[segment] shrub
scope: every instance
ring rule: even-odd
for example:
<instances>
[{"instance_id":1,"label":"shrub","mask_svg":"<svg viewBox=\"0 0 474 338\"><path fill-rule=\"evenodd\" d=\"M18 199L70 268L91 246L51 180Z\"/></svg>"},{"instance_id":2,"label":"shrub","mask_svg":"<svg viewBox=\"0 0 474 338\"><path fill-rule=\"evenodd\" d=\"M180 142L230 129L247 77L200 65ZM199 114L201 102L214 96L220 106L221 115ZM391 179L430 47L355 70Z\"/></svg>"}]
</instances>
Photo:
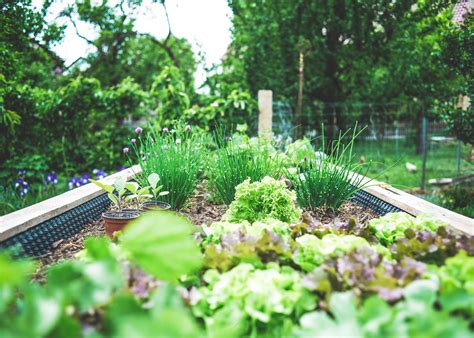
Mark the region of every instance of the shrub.
<instances>
[{"instance_id":1,"label":"shrub","mask_svg":"<svg viewBox=\"0 0 474 338\"><path fill-rule=\"evenodd\" d=\"M226 139L221 131L216 132L216 141L218 148L215 153L215 158L208 171L210 188L214 191L218 198L228 206L234 199L236 187L247 179L254 181L258 181L267 176L277 178L281 176L283 166L281 160L277 155L275 150L264 139L257 139L252 145L249 140L243 144L237 144L231 139Z\"/></svg>"},{"instance_id":2,"label":"shrub","mask_svg":"<svg viewBox=\"0 0 474 338\"><path fill-rule=\"evenodd\" d=\"M338 209L344 202L348 200L358 191L370 182L363 179L368 169L368 165L365 170L362 165L357 162L353 153L353 145L356 138L363 130L357 132L357 124L348 143L344 144L343 140L350 131L349 130L339 136L328 150L326 156L320 156L315 160L308 159L307 163L300 168L302 172L292 173L288 172L288 177L296 191L298 203L303 207L310 209L320 207ZM324 137L324 133L322 137L323 142L322 149L325 150Z\"/></svg>"},{"instance_id":3,"label":"shrub","mask_svg":"<svg viewBox=\"0 0 474 338\"><path fill-rule=\"evenodd\" d=\"M132 143L139 164L142 170L142 175L137 179L145 185L147 184L146 179L150 174L155 173L159 175L164 191L168 191L169 195L160 196L159 199L172 205L172 207L179 210L185 205L186 201L196 188L202 166L202 156L200 135L194 133L187 127L180 126L177 130L170 131L165 128L160 132L153 131L143 138L140 137L137 143Z\"/></svg>"},{"instance_id":4,"label":"shrub","mask_svg":"<svg viewBox=\"0 0 474 338\"><path fill-rule=\"evenodd\" d=\"M246 180L236 188L235 200L230 205L225 217L231 222L239 222L245 220L252 223L256 221L263 220L270 218L288 223L297 222L301 214L301 210L295 206L296 196L295 192L288 190L284 181L278 181L270 177L266 177L260 182L250 183L250 180Z\"/></svg>"}]
</instances>

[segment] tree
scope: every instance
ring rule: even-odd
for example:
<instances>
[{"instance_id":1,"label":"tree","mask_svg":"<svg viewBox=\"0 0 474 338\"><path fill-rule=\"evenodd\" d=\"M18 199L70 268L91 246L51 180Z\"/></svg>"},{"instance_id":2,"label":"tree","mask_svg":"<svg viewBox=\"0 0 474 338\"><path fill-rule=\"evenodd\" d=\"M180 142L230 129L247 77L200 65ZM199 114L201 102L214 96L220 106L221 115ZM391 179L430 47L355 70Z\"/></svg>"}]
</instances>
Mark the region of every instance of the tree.
<instances>
[{"instance_id":1,"label":"tree","mask_svg":"<svg viewBox=\"0 0 474 338\"><path fill-rule=\"evenodd\" d=\"M388 0L348 1L343 0L291 1L276 0L272 1L228 0L233 13L233 40L228 58L224 62L228 70L233 71L235 63L244 70L244 86L248 86L254 95L260 89L272 89L276 98L289 98L295 107L297 101L299 56L298 41L307 40L313 48L305 54L304 85L305 98L303 104L307 114L312 112L312 102L316 100L326 103L351 101L382 102L397 100L408 101L430 99L425 103L429 107L438 95L445 95L445 89L453 79L448 68L442 66L436 59L442 32L448 25L453 2L440 0L415 2L411 0L392 1ZM344 129L348 121L339 106L334 106L337 126Z\"/></svg>"}]
</instances>

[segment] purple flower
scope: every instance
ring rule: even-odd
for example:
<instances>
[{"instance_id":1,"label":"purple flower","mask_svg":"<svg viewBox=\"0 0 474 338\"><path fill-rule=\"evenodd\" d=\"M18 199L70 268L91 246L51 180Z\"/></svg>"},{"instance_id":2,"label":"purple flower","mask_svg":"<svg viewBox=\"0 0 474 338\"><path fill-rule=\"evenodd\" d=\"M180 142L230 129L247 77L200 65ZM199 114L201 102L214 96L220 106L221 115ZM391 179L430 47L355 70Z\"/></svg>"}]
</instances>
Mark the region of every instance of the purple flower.
<instances>
[{"instance_id":1,"label":"purple flower","mask_svg":"<svg viewBox=\"0 0 474 338\"><path fill-rule=\"evenodd\" d=\"M124 166L120 166L122 167L118 167L120 168L116 171L119 172L120 172L127 169L128 168Z\"/></svg>"},{"instance_id":2,"label":"purple flower","mask_svg":"<svg viewBox=\"0 0 474 338\"><path fill-rule=\"evenodd\" d=\"M24 177L26 174L26 170L22 169L18 171L18 176L20 177Z\"/></svg>"},{"instance_id":3,"label":"purple flower","mask_svg":"<svg viewBox=\"0 0 474 338\"><path fill-rule=\"evenodd\" d=\"M85 184L89 183L89 181L90 175L88 173L84 173L81 178L80 180L81 184L81 185L85 185Z\"/></svg>"},{"instance_id":4,"label":"purple flower","mask_svg":"<svg viewBox=\"0 0 474 338\"><path fill-rule=\"evenodd\" d=\"M68 183L68 186L69 190L70 190L76 187L80 187L81 185L81 179L77 177L72 177Z\"/></svg>"},{"instance_id":5,"label":"purple flower","mask_svg":"<svg viewBox=\"0 0 474 338\"><path fill-rule=\"evenodd\" d=\"M20 195L22 198L25 197L29 190L29 186L27 182L22 178L18 178L15 184L15 188L19 190Z\"/></svg>"},{"instance_id":6,"label":"purple flower","mask_svg":"<svg viewBox=\"0 0 474 338\"><path fill-rule=\"evenodd\" d=\"M186 125L185 127L185 131L189 132L190 130L191 132L191 126L190 125Z\"/></svg>"},{"instance_id":7,"label":"purple flower","mask_svg":"<svg viewBox=\"0 0 474 338\"><path fill-rule=\"evenodd\" d=\"M94 168L93 173L98 181L98 179L101 179L107 176L107 173L103 170L99 169L95 169Z\"/></svg>"},{"instance_id":8,"label":"purple flower","mask_svg":"<svg viewBox=\"0 0 474 338\"><path fill-rule=\"evenodd\" d=\"M168 133L169 131L169 129L165 127L165 128L162 129L163 134L164 133Z\"/></svg>"},{"instance_id":9,"label":"purple flower","mask_svg":"<svg viewBox=\"0 0 474 338\"><path fill-rule=\"evenodd\" d=\"M128 147L124 147L123 149L123 153L126 154L129 152L129 148Z\"/></svg>"},{"instance_id":10,"label":"purple flower","mask_svg":"<svg viewBox=\"0 0 474 338\"><path fill-rule=\"evenodd\" d=\"M57 174L53 171L47 175L46 176L44 181L45 183L45 185L56 185L58 182L57 178Z\"/></svg>"},{"instance_id":11,"label":"purple flower","mask_svg":"<svg viewBox=\"0 0 474 338\"><path fill-rule=\"evenodd\" d=\"M179 139L176 139L176 144L181 144L182 143L181 139L177 138Z\"/></svg>"},{"instance_id":12,"label":"purple flower","mask_svg":"<svg viewBox=\"0 0 474 338\"><path fill-rule=\"evenodd\" d=\"M131 141L132 144L135 144L136 143L136 139L134 138L132 138Z\"/></svg>"},{"instance_id":13,"label":"purple flower","mask_svg":"<svg viewBox=\"0 0 474 338\"><path fill-rule=\"evenodd\" d=\"M141 127L137 127L135 130L135 133L140 134L142 134L143 130Z\"/></svg>"}]
</instances>

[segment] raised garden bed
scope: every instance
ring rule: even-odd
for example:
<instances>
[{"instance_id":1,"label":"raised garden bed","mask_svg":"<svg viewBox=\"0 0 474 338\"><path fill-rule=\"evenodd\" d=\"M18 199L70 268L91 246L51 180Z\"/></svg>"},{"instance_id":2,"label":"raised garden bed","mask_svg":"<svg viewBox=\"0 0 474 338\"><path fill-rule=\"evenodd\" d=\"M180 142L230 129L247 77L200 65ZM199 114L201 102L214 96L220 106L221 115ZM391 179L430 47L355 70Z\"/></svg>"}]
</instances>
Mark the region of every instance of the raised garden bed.
<instances>
[{"instance_id":1,"label":"raised garden bed","mask_svg":"<svg viewBox=\"0 0 474 338\"><path fill-rule=\"evenodd\" d=\"M15 335L60 337L65 335L85 336L89 334L118 337L163 335L168 336L317 336L468 336L473 334L474 316L472 283L474 267L474 244L472 220L449 212L378 182L373 182L356 193L334 211L326 208L298 208L297 181L265 177L260 181L240 183L236 188L235 197L228 206L211 202L209 182L200 182L180 211L150 211L142 215L113 240L106 238L100 214L111 207L106 195L96 186L88 185L15 213L0 218L0 236L2 249L21 244L21 254L34 257L41 263L33 267L21 260L0 259L0 264L14 279L3 281L8 307L2 314L1 329ZM124 173L130 178L140 174L142 169L137 167ZM15 293L25 300L26 308L14 299ZM423 207L432 217L420 216ZM50 312L41 310L40 305L49 306ZM108 177L103 182L111 182L116 178ZM25 325L28 317L33 325Z\"/></svg>"}]
</instances>

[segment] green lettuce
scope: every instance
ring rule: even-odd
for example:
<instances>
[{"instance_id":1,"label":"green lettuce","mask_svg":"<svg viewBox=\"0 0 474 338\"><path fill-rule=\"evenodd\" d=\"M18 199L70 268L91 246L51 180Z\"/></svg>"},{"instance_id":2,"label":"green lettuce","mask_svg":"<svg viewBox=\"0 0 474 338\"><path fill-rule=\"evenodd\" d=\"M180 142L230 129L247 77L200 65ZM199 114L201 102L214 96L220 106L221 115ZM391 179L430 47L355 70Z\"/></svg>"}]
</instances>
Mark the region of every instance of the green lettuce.
<instances>
[{"instance_id":1,"label":"green lettuce","mask_svg":"<svg viewBox=\"0 0 474 338\"><path fill-rule=\"evenodd\" d=\"M288 223L293 223L298 221L301 215L301 211L296 205L296 193L287 189L286 185L283 181L279 181L269 177L265 177L259 182L250 183L250 179L245 181L236 187L235 199L230 205L225 217L226 221L237 223L243 221L247 221L251 223L258 221L264 221L270 218Z\"/></svg>"},{"instance_id":2,"label":"green lettuce","mask_svg":"<svg viewBox=\"0 0 474 338\"><path fill-rule=\"evenodd\" d=\"M405 237L405 231L409 229L416 230L428 230L434 232L441 226L446 224L427 215L418 215L416 218L408 214L401 212L396 213L389 213L382 217L374 219L369 222L369 227L382 244L386 245L390 245L396 241L397 239Z\"/></svg>"},{"instance_id":3,"label":"green lettuce","mask_svg":"<svg viewBox=\"0 0 474 338\"><path fill-rule=\"evenodd\" d=\"M215 222L210 225L202 225L202 229L208 241L213 242L219 241L220 236L238 232L260 238L265 231L265 230L277 233L285 236L289 236L291 232L290 227L288 224L281 221L270 218L263 221L257 221L253 223L244 220L239 223L234 223L225 221Z\"/></svg>"},{"instance_id":4,"label":"green lettuce","mask_svg":"<svg viewBox=\"0 0 474 338\"><path fill-rule=\"evenodd\" d=\"M256 269L252 264L242 263L229 271L221 274L216 270L208 270L203 277L207 285L198 289L197 301L193 304L193 311L196 316L203 318L208 326L214 324L218 320L229 326L247 327L256 322L267 323L272 326L282 325L284 318L280 315L289 316L314 309L315 305L315 298L302 286L300 274L292 268L271 263L264 270ZM233 314L228 316L220 316L222 312ZM240 318L240 323L235 322L234 318ZM244 334L249 332L240 332Z\"/></svg>"},{"instance_id":5,"label":"green lettuce","mask_svg":"<svg viewBox=\"0 0 474 338\"><path fill-rule=\"evenodd\" d=\"M350 252L361 246L370 246L366 239L352 235L347 235L341 236L334 234L328 234L320 238L313 235L306 234L297 238L296 241L299 246L297 252L293 258L294 262L300 266L304 271L311 271L316 267L322 264L326 258L339 256L339 255ZM381 250L381 246L372 246L376 251L385 255L389 255L385 248Z\"/></svg>"}]
</instances>

